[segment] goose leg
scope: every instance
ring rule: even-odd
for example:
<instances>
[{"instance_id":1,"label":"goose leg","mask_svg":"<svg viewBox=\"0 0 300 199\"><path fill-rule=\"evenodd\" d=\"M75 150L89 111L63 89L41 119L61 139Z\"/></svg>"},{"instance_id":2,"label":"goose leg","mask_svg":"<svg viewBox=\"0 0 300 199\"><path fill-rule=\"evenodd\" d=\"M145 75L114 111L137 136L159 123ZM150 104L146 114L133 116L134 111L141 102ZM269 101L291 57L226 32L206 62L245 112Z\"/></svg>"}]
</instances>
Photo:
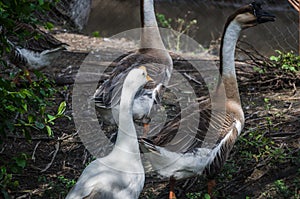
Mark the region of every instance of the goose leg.
<instances>
[{"instance_id":1,"label":"goose leg","mask_svg":"<svg viewBox=\"0 0 300 199\"><path fill-rule=\"evenodd\" d=\"M208 193L212 199L213 193L213 189L216 185L216 183L214 179L210 179L207 184L208 188Z\"/></svg>"},{"instance_id":2,"label":"goose leg","mask_svg":"<svg viewBox=\"0 0 300 199\"><path fill-rule=\"evenodd\" d=\"M169 199L176 199L175 190L175 186L176 180L175 179L171 177L169 181L170 189L169 195Z\"/></svg>"},{"instance_id":3,"label":"goose leg","mask_svg":"<svg viewBox=\"0 0 300 199\"><path fill-rule=\"evenodd\" d=\"M150 124L148 123L144 123L143 126L143 138L146 138L148 133L150 129Z\"/></svg>"}]
</instances>

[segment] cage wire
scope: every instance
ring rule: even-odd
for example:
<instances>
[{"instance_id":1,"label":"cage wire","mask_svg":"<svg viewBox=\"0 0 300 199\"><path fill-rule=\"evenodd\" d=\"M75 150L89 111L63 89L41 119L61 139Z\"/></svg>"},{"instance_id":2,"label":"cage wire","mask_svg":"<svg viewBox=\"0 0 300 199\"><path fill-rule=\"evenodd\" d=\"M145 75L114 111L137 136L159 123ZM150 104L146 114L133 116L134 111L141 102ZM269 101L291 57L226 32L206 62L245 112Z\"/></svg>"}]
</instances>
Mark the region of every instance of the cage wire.
<instances>
[{"instance_id":1,"label":"cage wire","mask_svg":"<svg viewBox=\"0 0 300 199\"><path fill-rule=\"evenodd\" d=\"M203 48L208 48L212 41L214 41L220 38L223 30L223 27L228 16L236 10L237 8L252 2L248 0L196 0L184 1L175 0L171 1L159 1L158 11L166 15L165 17L174 18L174 12L176 17L184 18L187 22L193 19L197 19L197 24L194 31L187 33L205 47ZM290 4L288 0L265 0L267 1L262 1L264 9L276 16L276 21L272 23L266 23L242 32L240 39L241 40L251 43L260 52L261 52L267 56L274 54L276 49L285 52L293 51L294 53L298 53L299 47L299 12ZM171 5L177 3L177 7Z\"/></svg>"},{"instance_id":2,"label":"cage wire","mask_svg":"<svg viewBox=\"0 0 300 199\"><path fill-rule=\"evenodd\" d=\"M209 47L213 42L218 40L221 36L226 19L232 13L239 7L250 3L254 0L155 0L155 5L156 13L160 13L173 20L171 24L174 29L178 28L178 24L176 24L176 19L182 18L186 24L195 19L197 20L197 24L190 27L186 33L202 45L204 49ZM276 21L272 23L267 23L251 29L242 32L240 40L246 41L252 44L260 52L268 56L274 54L276 49L284 52L288 52L292 51L296 53L299 51L299 13L296 9L299 4L299 0L255 0L263 3L263 8L276 16ZM110 37L118 33L134 28L140 27L139 8L139 1L123 0L89 0L92 4L92 8L88 22L83 30L84 33L91 35L93 31L98 31L102 37ZM45 19L59 25L74 24L76 19L72 18L71 14L78 10L75 5L83 7L88 7L86 1L82 0L61 0L53 10L48 13Z\"/></svg>"}]
</instances>

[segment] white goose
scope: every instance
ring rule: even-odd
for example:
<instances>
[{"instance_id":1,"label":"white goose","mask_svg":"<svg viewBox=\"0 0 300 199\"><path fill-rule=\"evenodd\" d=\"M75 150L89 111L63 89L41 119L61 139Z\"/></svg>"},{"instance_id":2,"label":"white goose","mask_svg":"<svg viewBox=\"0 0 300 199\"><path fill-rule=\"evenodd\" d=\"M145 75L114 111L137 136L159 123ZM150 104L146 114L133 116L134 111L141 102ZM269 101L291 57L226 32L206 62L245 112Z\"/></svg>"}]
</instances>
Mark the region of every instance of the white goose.
<instances>
[{"instance_id":1,"label":"white goose","mask_svg":"<svg viewBox=\"0 0 300 199\"><path fill-rule=\"evenodd\" d=\"M69 193L66 198L67 199L98 198L96 199L137 199L143 188L145 177L140 155L136 132L132 117L132 109L134 96L147 81L151 80L147 74L145 66L138 67L140 68L133 69L129 72L124 82L120 102L119 127L116 143L111 153L103 158L99 158L90 163L84 170L78 181Z\"/></svg>"},{"instance_id":2,"label":"white goose","mask_svg":"<svg viewBox=\"0 0 300 199\"><path fill-rule=\"evenodd\" d=\"M130 71L142 64L146 67L149 75L153 80L146 85L136 96L134 100L133 111L133 116L135 120L140 120L146 127L149 122L148 117L154 101L159 99L163 93L163 87L167 85L170 78L173 67L172 59L166 50L162 41L157 24L154 9L153 0L140 0L141 16L141 21L142 25L140 47L137 51L126 56L117 63L111 75L96 91L93 97L95 101L96 106L100 107L100 111L105 123L115 123L112 116L112 112L118 114L121 86L124 79L129 72Z\"/></svg>"},{"instance_id":3,"label":"white goose","mask_svg":"<svg viewBox=\"0 0 300 199\"><path fill-rule=\"evenodd\" d=\"M241 31L244 29L255 26L261 23L275 20L274 16L262 10L260 4L254 2L239 9L229 17L226 23L222 37L220 55L220 70L221 78L217 88L213 96L217 98L224 96L219 94L223 82L226 97L225 102L225 112L221 115L212 116L210 106L206 104L202 107L200 107L200 111L192 114L186 118L181 118L180 115L166 125L157 136L146 139L140 139L139 141L144 152L148 152L147 155L153 169L157 171L161 176L170 178L170 185L171 189L169 198L175 198L174 187L175 180L182 179L197 175L205 174L213 179L214 175L218 173L227 159L234 144L241 132L244 125L244 114L242 109L236 76L234 58L236 44ZM174 151L167 150L165 146L167 146L176 134L182 120L192 120L194 114L200 114L200 122L198 127L190 127L197 128L196 135L191 133L189 128L185 129L182 139L178 138L176 143L179 147ZM205 139L206 133L209 133L209 124L213 124L212 127L217 134L213 147L205 147ZM192 142L187 147L179 148L186 145L186 137L192 138ZM199 105L192 104L196 110L199 110ZM209 187L209 192L211 195L212 187ZM212 179L211 186L215 182Z\"/></svg>"}]
</instances>

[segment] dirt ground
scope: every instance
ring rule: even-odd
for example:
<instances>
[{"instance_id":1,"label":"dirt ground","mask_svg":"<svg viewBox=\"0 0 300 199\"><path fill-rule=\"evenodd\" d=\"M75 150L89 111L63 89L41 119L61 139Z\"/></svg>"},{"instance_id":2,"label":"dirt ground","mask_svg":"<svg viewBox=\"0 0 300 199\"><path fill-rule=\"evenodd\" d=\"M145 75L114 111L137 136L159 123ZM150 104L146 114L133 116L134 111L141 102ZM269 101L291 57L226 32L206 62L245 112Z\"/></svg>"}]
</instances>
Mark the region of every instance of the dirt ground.
<instances>
[{"instance_id":1,"label":"dirt ground","mask_svg":"<svg viewBox=\"0 0 300 199\"><path fill-rule=\"evenodd\" d=\"M271 86L262 87L258 82L246 83L244 78L239 78L240 92L242 102L245 113L246 123L241 138L236 144L227 163L217 179L217 184L215 188L215 198L300 198L300 176L299 163L300 131L300 84L288 88L278 89ZM31 142L26 142L22 136L10 137L4 146L0 154L1 158L7 158L21 151L28 155L28 163L22 174L12 176L19 181L21 187L17 190L11 190L11 195L15 198L63 198L86 166L93 158L81 141L74 123L73 119L60 118L53 127L54 137L49 137L45 134L36 133ZM67 33L60 33L55 36L69 45L68 49L52 67L45 70L48 75L55 79L59 93L53 101L58 106L61 101L67 101L67 109L65 114L72 118L72 101L73 83L78 70L89 52L103 54L113 57L117 54L134 49L135 45L132 41L95 38ZM206 178L201 176L178 182L175 190L179 198L203 198L206 191ZM168 198L168 181L148 176L141 198ZM244 63L238 63L238 75L243 76ZM276 155L274 151L278 148L284 150L283 158L279 158L280 154ZM263 132L263 136L253 138L254 134L259 131ZM218 60L217 56L205 54L212 60ZM274 150L266 150L267 143ZM247 156L247 152L253 152L252 156ZM200 59L204 58L200 56L192 55ZM262 137L268 141L262 143ZM180 65L178 60L173 61ZM251 73L251 69L246 72ZM57 107L53 107L54 112Z\"/></svg>"}]
</instances>

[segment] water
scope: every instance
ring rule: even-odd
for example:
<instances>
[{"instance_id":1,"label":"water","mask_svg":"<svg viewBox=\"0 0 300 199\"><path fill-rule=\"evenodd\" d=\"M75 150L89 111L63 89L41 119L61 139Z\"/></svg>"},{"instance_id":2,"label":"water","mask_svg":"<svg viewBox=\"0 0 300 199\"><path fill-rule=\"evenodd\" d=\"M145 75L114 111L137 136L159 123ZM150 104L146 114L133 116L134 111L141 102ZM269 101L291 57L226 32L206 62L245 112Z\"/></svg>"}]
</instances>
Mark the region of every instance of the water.
<instances>
[{"instance_id":1,"label":"water","mask_svg":"<svg viewBox=\"0 0 300 199\"><path fill-rule=\"evenodd\" d=\"M185 19L186 22L196 19L198 24L190 30L189 35L206 48L208 47L212 40L220 38L226 18L237 9L241 5L240 1L232 1L236 3L228 3L228 1L182 0L162 0L155 1L156 13L164 14L168 18L174 19L179 17ZM278 49L284 51L291 51L298 52L299 35L299 29L298 14L288 3L288 1L270 1L263 7L276 16L276 22L263 24L257 27L246 30L242 33L241 39L246 41L251 44L260 52L267 55L274 54L274 50ZM95 31L99 31L101 37L109 37L115 34L134 28L140 27L139 1L109 0L94 0L91 14L87 25L83 32L90 34Z\"/></svg>"}]
</instances>

